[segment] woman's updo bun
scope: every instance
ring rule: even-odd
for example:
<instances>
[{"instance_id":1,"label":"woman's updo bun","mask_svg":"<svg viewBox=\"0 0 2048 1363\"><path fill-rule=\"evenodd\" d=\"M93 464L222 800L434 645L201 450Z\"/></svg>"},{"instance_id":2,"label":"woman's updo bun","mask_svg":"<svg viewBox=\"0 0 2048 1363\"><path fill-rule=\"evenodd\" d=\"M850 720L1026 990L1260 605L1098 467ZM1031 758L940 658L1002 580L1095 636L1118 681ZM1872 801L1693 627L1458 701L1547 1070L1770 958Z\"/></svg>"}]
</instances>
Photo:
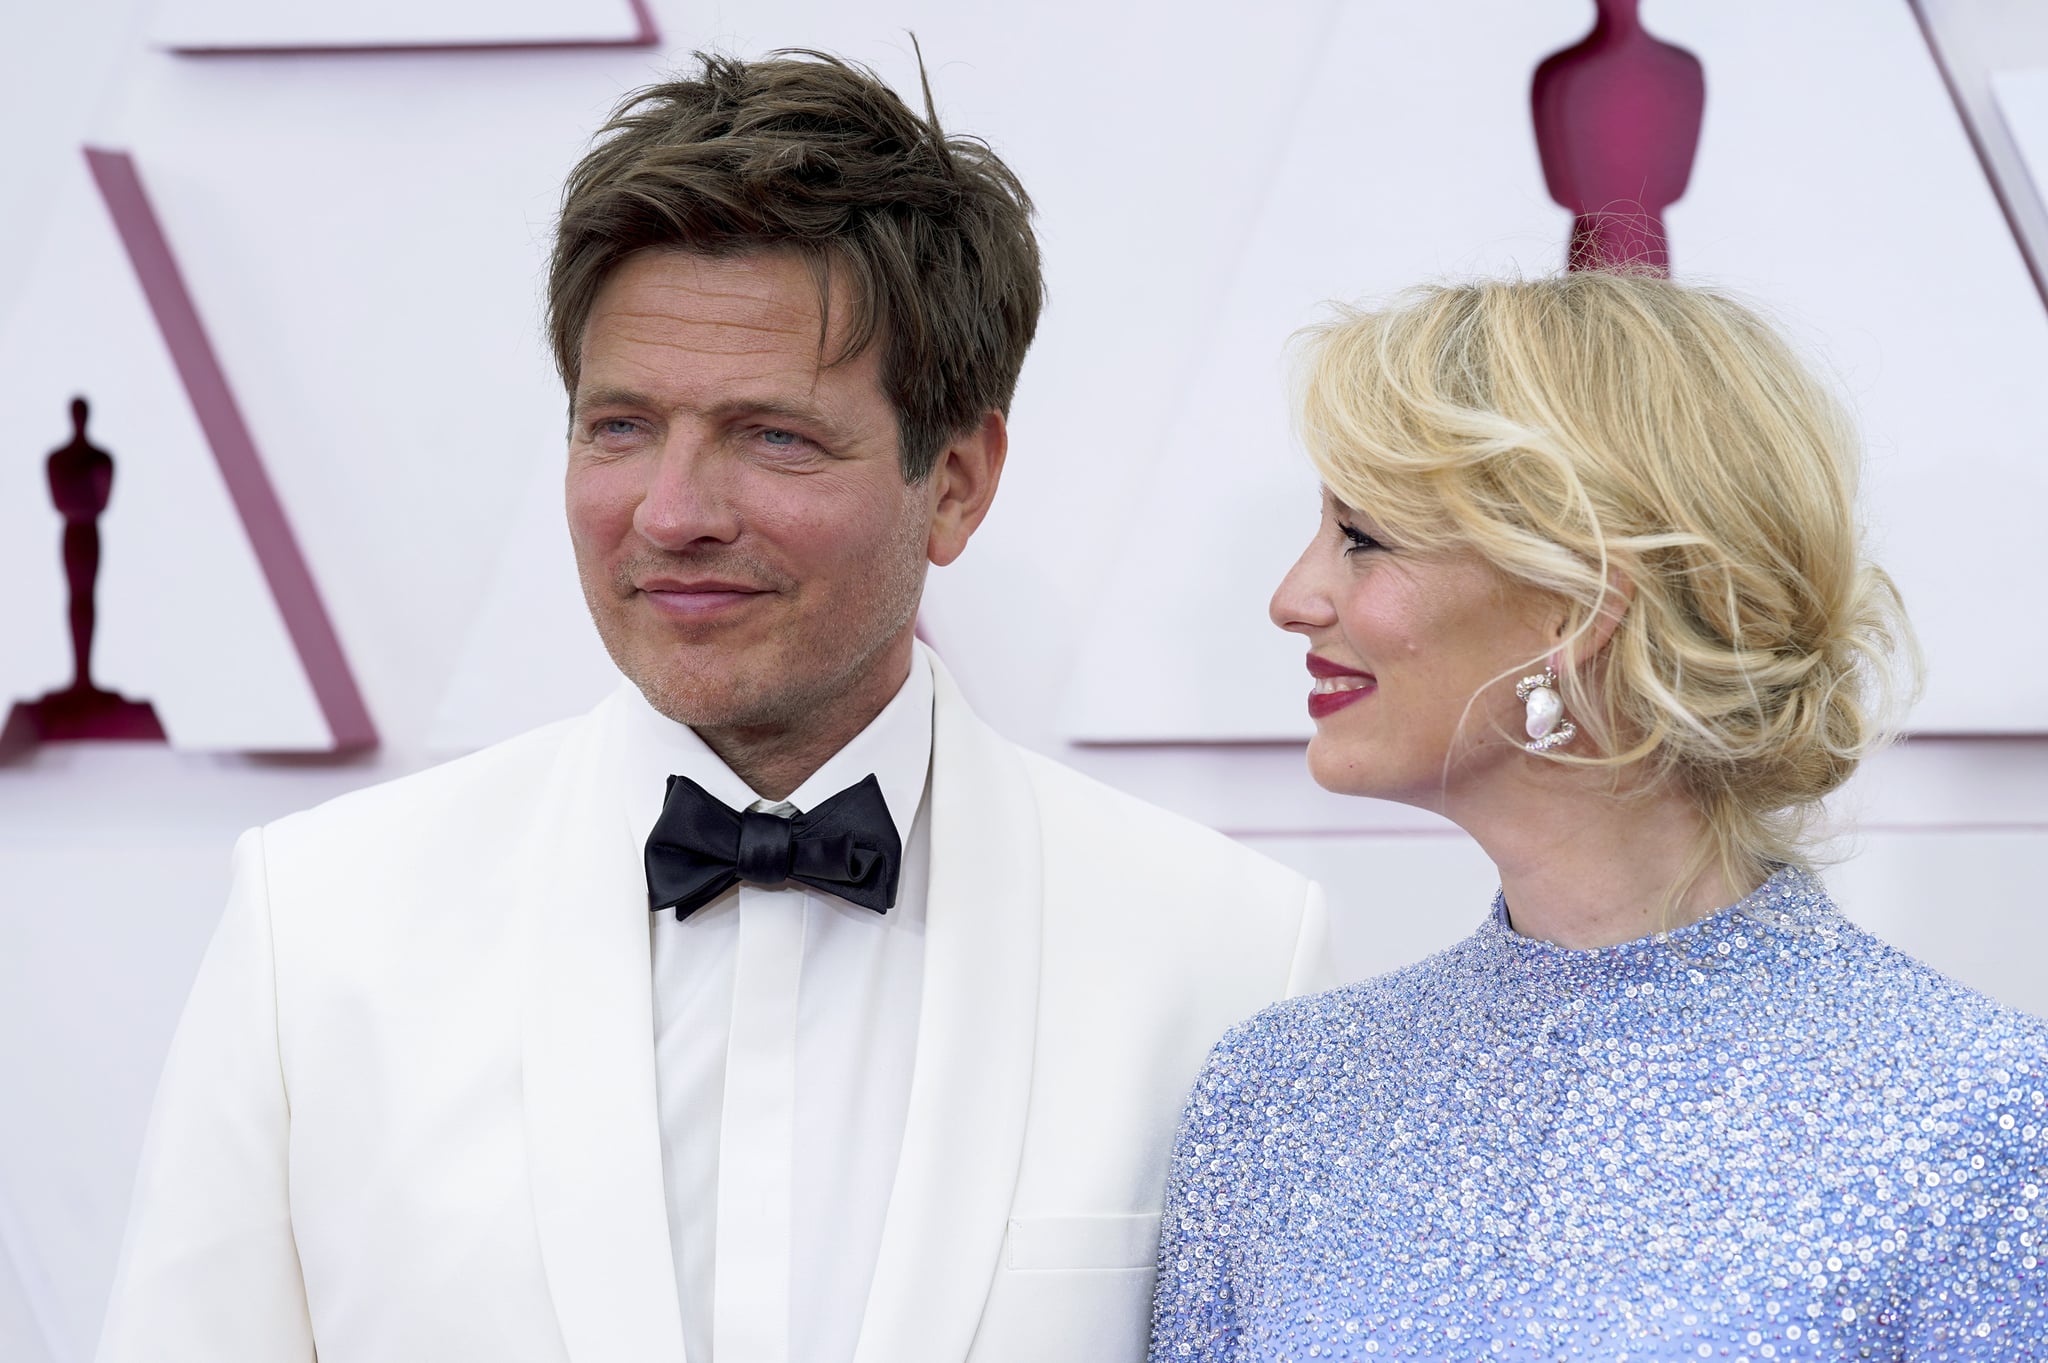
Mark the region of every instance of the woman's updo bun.
<instances>
[{"instance_id":1,"label":"woman's updo bun","mask_svg":"<svg viewBox=\"0 0 2048 1363\"><path fill-rule=\"evenodd\" d=\"M1473 549L1505 577L1559 595L1572 609L1562 682L1567 710L1590 740L1548 760L1634 769L1678 782L1704 811L1720 861L1735 872L1806 860L1811 815L1893 731L1900 704L1917 686L1917 654L1895 585L1863 555L1856 509L1857 439L1842 409L1766 322L1728 296L1645 275L1585 272L1528 281L1494 281L1417 289L1383 310L1345 311L1307 334L1301 405L1303 439L1326 485L1401 542ZM1621 618L1597 658L1583 645L1603 609Z\"/></svg>"}]
</instances>

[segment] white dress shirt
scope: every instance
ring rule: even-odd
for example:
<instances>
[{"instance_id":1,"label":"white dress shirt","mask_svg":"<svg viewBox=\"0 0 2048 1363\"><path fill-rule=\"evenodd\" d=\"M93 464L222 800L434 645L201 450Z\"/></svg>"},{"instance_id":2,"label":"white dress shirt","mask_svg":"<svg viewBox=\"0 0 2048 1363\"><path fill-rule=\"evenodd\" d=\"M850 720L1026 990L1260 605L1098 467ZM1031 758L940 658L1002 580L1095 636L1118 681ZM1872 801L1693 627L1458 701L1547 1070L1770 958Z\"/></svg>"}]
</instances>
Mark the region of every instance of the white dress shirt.
<instances>
[{"instance_id":1,"label":"white dress shirt","mask_svg":"<svg viewBox=\"0 0 2048 1363\"><path fill-rule=\"evenodd\" d=\"M932 740L933 678L921 647L904 685L876 719L789 796L786 805L805 812L871 773L876 777L904 848L896 903L885 916L798 884L772 890L741 883L679 922L671 910L650 915L655 1053L668 1218L688 1363L846 1363L860 1331L905 1127L921 1001L930 835L926 799ZM691 730L662 716L642 700L633 718L635 836L644 839L661 810L668 774L685 775L731 807L783 810L750 790Z\"/></svg>"}]
</instances>

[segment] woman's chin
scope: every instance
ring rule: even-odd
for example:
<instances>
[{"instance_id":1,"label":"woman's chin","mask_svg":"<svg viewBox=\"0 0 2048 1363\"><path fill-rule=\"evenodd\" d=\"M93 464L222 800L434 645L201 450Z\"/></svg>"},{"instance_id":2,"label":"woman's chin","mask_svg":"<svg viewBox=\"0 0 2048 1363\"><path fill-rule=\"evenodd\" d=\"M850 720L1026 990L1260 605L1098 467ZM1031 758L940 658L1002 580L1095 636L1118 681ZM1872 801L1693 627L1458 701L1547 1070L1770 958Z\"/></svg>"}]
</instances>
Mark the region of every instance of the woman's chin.
<instances>
[{"instance_id":1,"label":"woman's chin","mask_svg":"<svg viewBox=\"0 0 2048 1363\"><path fill-rule=\"evenodd\" d=\"M1310 776L1319 786L1333 793L1370 798L1386 798L1377 767L1357 744L1337 741L1319 731L1310 743L1307 752L1307 763Z\"/></svg>"},{"instance_id":2,"label":"woman's chin","mask_svg":"<svg viewBox=\"0 0 2048 1363\"><path fill-rule=\"evenodd\" d=\"M1310 743L1306 758L1311 778L1324 789L1336 794L1388 801L1442 814L1445 794L1440 762L1418 764L1412 756L1406 765L1417 769L1405 772L1400 764L1357 743L1340 744L1319 733Z\"/></svg>"}]
</instances>

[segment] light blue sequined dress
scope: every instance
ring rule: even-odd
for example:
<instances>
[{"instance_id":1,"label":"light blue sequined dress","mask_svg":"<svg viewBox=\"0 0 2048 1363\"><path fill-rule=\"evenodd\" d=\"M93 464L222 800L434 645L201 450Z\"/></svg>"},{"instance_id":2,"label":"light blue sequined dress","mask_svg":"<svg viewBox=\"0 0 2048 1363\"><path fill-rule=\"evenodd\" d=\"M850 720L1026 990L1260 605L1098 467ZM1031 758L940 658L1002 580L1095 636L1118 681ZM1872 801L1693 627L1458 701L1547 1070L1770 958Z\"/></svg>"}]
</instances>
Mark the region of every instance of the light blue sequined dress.
<instances>
[{"instance_id":1,"label":"light blue sequined dress","mask_svg":"<svg viewBox=\"0 0 2048 1363\"><path fill-rule=\"evenodd\" d=\"M2048 1025L1969 992L1848 923L1811 877L1785 869L1740 904L1666 936L1594 951L1569 951L1515 935L1501 909L1467 941L1398 974L1270 1008L1224 1038L1197 1082L1177 1141L1161 1246L1152 1355L1155 1363L1344 1360L1792 1361L2048 1359Z\"/></svg>"}]
</instances>

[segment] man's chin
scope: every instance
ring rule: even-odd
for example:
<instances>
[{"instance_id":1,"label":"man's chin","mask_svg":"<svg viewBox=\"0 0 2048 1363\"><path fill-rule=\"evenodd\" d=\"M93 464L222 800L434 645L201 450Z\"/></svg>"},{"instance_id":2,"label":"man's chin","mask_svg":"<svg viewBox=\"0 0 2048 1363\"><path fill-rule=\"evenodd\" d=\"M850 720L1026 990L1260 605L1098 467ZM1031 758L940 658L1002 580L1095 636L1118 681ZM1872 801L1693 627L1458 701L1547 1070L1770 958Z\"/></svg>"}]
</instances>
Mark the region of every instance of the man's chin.
<instances>
[{"instance_id":1,"label":"man's chin","mask_svg":"<svg viewBox=\"0 0 2048 1363\"><path fill-rule=\"evenodd\" d=\"M672 721L696 729L727 729L772 726L781 722L786 708L763 696L758 682L746 684L708 679L701 673L676 674L664 672L628 674L653 709Z\"/></svg>"},{"instance_id":2,"label":"man's chin","mask_svg":"<svg viewBox=\"0 0 2048 1363\"><path fill-rule=\"evenodd\" d=\"M730 646L740 641L728 639L725 647L697 647L666 629L650 637L648 632L600 629L614 664L634 684L654 710L673 721L695 728L741 725L772 720L773 701L764 695L763 679L775 676L773 664L756 658L754 649Z\"/></svg>"}]
</instances>

